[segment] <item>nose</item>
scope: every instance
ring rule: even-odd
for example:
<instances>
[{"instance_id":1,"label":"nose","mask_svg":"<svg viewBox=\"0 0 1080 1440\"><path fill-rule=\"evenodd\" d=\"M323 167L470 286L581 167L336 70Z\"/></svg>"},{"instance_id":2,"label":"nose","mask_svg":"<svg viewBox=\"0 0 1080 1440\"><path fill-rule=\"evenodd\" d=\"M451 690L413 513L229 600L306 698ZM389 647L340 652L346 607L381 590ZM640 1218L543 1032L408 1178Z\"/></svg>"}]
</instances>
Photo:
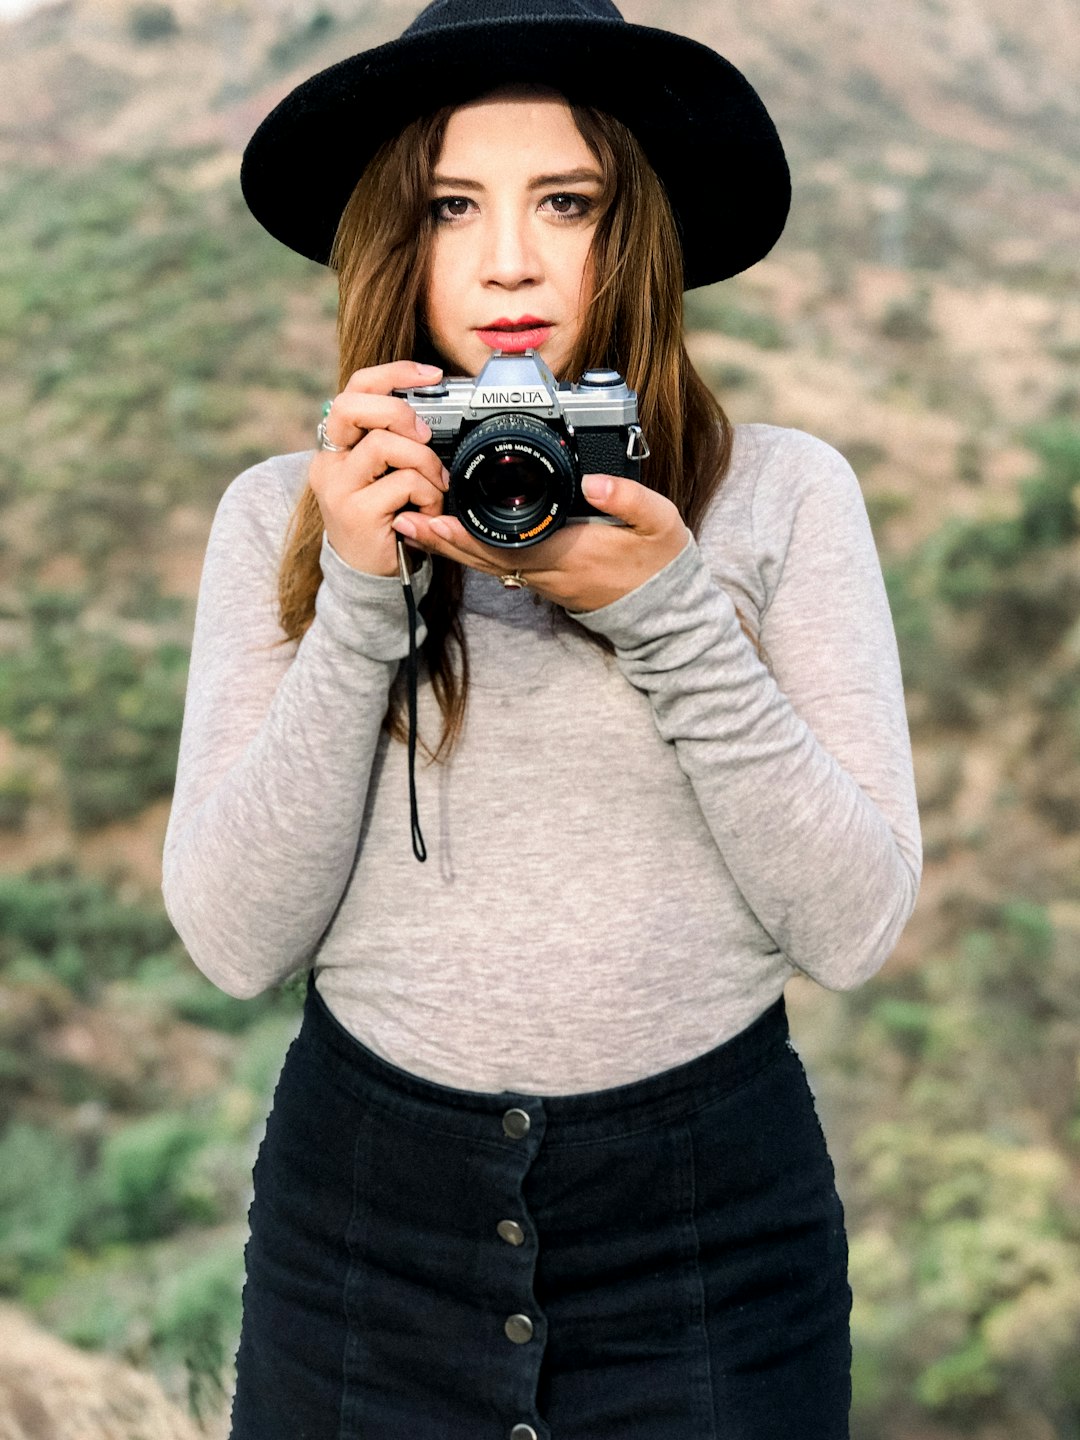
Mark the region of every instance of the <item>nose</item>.
<instances>
[{"instance_id":1,"label":"nose","mask_svg":"<svg viewBox=\"0 0 1080 1440\"><path fill-rule=\"evenodd\" d=\"M484 283L509 289L537 283L542 279L543 269L540 255L526 215L501 207L490 214L483 238L482 265L482 276Z\"/></svg>"}]
</instances>

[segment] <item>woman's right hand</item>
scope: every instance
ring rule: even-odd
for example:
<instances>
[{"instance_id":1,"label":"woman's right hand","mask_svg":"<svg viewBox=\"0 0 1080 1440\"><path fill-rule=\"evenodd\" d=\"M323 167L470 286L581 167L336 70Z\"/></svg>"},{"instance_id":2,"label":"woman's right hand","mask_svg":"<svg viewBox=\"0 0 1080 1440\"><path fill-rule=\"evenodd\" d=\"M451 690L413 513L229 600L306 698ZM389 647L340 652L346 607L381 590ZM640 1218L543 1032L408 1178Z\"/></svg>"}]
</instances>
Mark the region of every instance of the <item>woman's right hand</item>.
<instances>
[{"instance_id":1,"label":"woman's right hand","mask_svg":"<svg viewBox=\"0 0 1080 1440\"><path fill-rule=\"evenodd\" d=\"M318 450L310 465L309 482L321 510L326 534L335 552L353 569L379 576L398 575L397 534L390 526L397 513L410 504L425 515L440 516L449 477L438 456L427 443L432 433L404 398L391 395L391 390L434 384L443 371L406 360L356 371L334 400L325 424L326 439L335 445L349 447L343 452Z\"/></svg>"}]
</instances>

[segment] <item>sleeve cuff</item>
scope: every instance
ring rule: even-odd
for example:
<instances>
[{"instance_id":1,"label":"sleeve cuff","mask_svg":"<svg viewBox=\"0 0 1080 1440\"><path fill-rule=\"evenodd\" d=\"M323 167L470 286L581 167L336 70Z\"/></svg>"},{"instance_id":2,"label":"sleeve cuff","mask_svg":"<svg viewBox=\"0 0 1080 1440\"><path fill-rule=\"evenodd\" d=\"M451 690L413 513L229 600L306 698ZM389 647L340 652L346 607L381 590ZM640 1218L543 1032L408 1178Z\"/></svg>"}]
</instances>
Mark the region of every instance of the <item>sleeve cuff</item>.
<instances>
[{"instance_id":1,"label":"sleeve cuff","mask_svg":"<svg viewBox=\"0 0 1080 1440\"><path fill-rule=\"evenodd\" d=\"M407 657L409 647L408 614L402 584L397 576L378 576L359 571L348 565L337 553L324 533L320 557L323 579L316 596L316 614L332 636L345 647L378 661L396 661ZM433 574L430 557L426 556L412 577L413 592L418 606L427 593ZM422 617L418 615L417 646L421 645L426 637L426 628Z\"/></svg>"},{"instance_id":2,"label":"sleeve cuff","mask_svg":"<svg viewBox=\"0 0 1080 1440\"><path fill-rule=\"evenodd\" d=\"M608 639L619 651L631 651L646 643L661 639L667 630L678 629L691 617L699 618L703 606L708 607L707 597L718 590L693 536L689 535L682 551L662 569L624 596L595 610L583 612L567 612L583 627Z\"/></svg>"}]
</instances>

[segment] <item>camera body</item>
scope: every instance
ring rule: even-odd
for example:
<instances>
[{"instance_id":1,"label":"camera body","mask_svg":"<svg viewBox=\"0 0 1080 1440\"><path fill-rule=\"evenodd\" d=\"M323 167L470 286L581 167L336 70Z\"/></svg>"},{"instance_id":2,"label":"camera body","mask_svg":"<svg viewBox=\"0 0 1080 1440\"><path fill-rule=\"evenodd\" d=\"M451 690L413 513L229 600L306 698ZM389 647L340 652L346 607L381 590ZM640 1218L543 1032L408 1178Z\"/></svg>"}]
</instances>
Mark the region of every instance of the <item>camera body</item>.
<instances>
[{"instance_id":1,"label":"camera body","mask_svg":"<svg viewBox=\"0 0 1080 1440\"><path fill-rule=\"evenodd\" d=\"M641 460L649 454L637 418L637 397L615 370L589 370L575 383L559 382L536 350L519 353L496 351L476 378L449 377L434 385L395 390L433 430L430 444L450 474L446 506L480 542L501 548L520 549L540 542L570 520L622 523L590 506L580 489L583 474L601 473L639 480Z\"/></svg>"}]
</instances>

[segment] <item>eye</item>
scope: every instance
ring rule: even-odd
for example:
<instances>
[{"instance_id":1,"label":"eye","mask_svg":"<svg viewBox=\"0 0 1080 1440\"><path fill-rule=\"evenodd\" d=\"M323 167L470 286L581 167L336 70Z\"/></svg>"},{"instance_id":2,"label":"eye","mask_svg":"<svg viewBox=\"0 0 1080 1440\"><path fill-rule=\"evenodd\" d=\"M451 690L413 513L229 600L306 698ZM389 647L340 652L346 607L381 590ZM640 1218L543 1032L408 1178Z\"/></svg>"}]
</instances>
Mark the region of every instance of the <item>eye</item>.
<instances>
[{"instance_id":1,"label":"eye","mask_svg":"<svg viewBox=\"0 0 1080 1440\"><path fill-rule=\"evenodd\" d=\"M593 203L588 197L560 192L545 198L545 202L550 201L555 203L554 213L561 218L571 219L582 218L593 208ZM574 208L563 208L567 205Z\"/></svg>"},{"instance_id":2,"label":"eye","mask_svg":"<svg viewBox=\"0 0 1080 1440\"><path fill-rule=\"evenodd\" d=\"M456 209L448 213L444 213L443 207L466 207L471 203L467 197L455 196L439 198L432 202L431 208L433 216L436 222L445 223L450 222L467 212Z\"/></svg>"}]
</instances>

